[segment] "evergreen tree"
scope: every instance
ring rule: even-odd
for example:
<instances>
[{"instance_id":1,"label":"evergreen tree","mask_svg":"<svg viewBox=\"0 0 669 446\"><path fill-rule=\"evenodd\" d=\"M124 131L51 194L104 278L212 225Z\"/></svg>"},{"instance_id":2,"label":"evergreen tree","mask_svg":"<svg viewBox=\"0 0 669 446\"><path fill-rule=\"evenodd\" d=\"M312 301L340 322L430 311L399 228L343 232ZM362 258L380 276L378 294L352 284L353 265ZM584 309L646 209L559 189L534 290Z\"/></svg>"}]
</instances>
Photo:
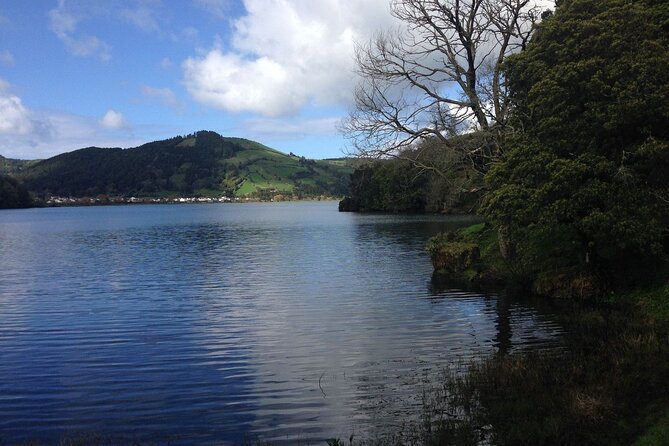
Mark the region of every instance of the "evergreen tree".
<instances>
[{"instance_id":1,"label":"evergreen tree","mask_svg":"<svg viewBox=\"0 0 669 446\"><path fill-rule=\"evenodd\" d=\"M481 211L501 228L517 246L515 261L524 264L531 273L564 277L588 277L604 286L620 285L647 275L649 266L658 265L666 248L669 229L669 104L669 94L669 9L665 2L613 0L565 0L539 27L527 50L508 59L506 69L514 103L514 129L521 129L507 138L509 149L504 160L492 169L487 178L491 191L486 198Z\"/></svg>"}]
</instances>

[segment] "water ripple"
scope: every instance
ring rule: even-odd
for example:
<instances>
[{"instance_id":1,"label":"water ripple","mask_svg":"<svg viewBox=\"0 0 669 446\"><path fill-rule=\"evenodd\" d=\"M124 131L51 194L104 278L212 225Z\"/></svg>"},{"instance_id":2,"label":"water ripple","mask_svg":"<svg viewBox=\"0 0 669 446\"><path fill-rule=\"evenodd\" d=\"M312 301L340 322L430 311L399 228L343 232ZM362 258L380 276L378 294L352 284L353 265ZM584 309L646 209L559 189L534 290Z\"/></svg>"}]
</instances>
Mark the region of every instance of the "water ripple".
<instances>
[{"instance_id":1,"label":"water ripple","mask_svg":"<svg viewBox=\"0 0 669 446\"><path fill-rule=\"evenodd\" d=\"M561 329L544 310L508 301L505 297L433 288L428 281L432 270L424 250L426 240L439 230L465 225L468 221L435 216L399 216L339 214L334 203L271 204L38 209L0 212L0 441L12 443L34 440L52 443L76 431L141 441L171 441L181 444L235 443L257 437L278 442L307 441L395 427L420 411L422 389L452 363L501 349L548 348L560 344Z\"/></svg>"}]
</instances>

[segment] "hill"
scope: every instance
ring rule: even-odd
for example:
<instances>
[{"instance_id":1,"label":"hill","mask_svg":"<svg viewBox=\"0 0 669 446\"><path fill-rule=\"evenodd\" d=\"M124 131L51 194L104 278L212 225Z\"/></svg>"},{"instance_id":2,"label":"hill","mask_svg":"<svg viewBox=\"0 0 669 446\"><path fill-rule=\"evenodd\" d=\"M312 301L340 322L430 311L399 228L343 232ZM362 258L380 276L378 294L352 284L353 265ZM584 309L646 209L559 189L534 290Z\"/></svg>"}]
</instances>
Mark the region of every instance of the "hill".
<instances>
[{"instance_id":1,"label":"hill","mask_svg":"<svg viewBox=\"0 0 669 446\"><path fill-rule=\"evenodd\" d=\"M28 190L40 196L55 195L76 197L106 195L161 197L173 195L193 195L213 197L222 195L263 197L272 194L288 194L300 196L331 195L344 195L352 168L338 160L311 160L280 152L253 141L237 138L223 137L215 132L201 131L193 134L152 142L131 149L88 147L15 168L14 174Z\"/></svg>"},{"instance_id":2,"label":"hill","mask_svg":"<svg viewBox=\"0 0 669 446\"><path fill-rule=\"evenodd\" d=\"M14 176L18 175L25 170L30 166L38 162L40 160L25 160L9 159L4 157L0 155L0 176Z\"/></svg>"}]
</instances>

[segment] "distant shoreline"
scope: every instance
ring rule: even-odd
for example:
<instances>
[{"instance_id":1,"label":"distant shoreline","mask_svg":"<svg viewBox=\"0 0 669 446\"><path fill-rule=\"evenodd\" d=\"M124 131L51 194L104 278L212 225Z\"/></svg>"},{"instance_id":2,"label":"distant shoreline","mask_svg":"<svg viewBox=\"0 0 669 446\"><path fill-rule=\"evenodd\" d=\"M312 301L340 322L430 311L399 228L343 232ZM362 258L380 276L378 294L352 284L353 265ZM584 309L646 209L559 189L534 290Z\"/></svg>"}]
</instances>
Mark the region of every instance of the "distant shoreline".
<instances>
[{"instance_id":1,"label":"distant shoreline","mask_svg":"<svg viewBox=\"0 0 669 446\"><path fill-rule=\"evenodd\" d=\"M53 196L45 201L36 201L34 207L76 207L99 206L136 205L158 204L171 205L204 204L267 203L294 202L329 201L337 201L342 198L327 196L292 198L293 197L284 197L280 199L263 199L251 197L220 197L216 198L208 197L169 197L165 198L147 197L108 197L102 198L80 197L65 197Z\"/></svg>"}]
</instances>

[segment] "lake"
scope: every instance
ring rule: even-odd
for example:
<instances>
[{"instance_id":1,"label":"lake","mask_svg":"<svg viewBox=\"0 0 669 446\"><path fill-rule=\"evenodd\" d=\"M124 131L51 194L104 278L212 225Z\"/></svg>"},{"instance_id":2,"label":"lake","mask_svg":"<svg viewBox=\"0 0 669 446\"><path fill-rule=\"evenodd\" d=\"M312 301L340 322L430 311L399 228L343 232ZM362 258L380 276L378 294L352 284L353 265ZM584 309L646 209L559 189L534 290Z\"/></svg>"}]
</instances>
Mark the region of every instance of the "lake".
<instances>
[{"instance_id":1,"label":"lake","mask_svg":"<svg viewBox=\"0 0 669 446\"><path fill-rule=\"evenodd\" d=\"M397 428L420 413L422 394L444 369L460 361L497 351L551 347L560 344L562 330L549 311L501 296L433 286L425 241L437 232L470 224L467 217L374 215L339 213L335 202L192 205L142 205L0 211L0 444L34 441L56 444L63 437L93 434L128 441L186 444L233 444L255 440L319 442L327 438L371 435Z\"/></svg>"}]
</instances>

